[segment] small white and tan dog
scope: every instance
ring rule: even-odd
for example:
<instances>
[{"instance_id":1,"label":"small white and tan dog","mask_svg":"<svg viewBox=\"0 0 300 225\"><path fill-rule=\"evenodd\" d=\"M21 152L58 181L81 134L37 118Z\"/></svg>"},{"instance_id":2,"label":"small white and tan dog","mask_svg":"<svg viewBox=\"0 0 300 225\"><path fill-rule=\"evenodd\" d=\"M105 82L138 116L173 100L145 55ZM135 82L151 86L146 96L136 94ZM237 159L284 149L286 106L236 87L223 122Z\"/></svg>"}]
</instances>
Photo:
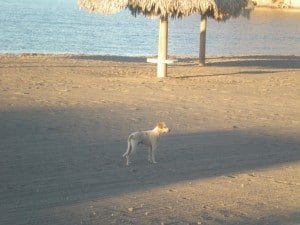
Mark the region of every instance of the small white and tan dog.
<instances>
[{"instance_id":1,"label":"small white and tan dog","mask_svg":"<svg viewBox=\"0 0 300 225\"><path fill-rule=\"evenodd\" d=\"M126 157L126 165L128 166L130 163L130 156L136 151L137 147L139 144L143 144L149 147L148 157L148 161L151 163L157 163L155 160L155 155L157 148L157 144L159 137L160 139L161 134L170 132L170 130L166 125L164 122L159 122L153 130L135 132L129 135L128 140L128 145L127 150L123 155L123 157Z\"/></svg>"}]
</instances>

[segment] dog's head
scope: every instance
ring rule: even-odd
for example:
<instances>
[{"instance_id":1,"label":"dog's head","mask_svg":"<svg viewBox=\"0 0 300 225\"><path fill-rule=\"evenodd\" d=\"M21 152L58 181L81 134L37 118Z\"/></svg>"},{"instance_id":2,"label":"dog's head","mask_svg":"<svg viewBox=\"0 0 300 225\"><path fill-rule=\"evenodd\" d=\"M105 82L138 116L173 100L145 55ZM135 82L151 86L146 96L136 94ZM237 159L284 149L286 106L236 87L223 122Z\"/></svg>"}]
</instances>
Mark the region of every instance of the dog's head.
<instances>
[{"instance_id":1,"label":"dog's head","mask_svg":"<svg viewBox=\"0 0 300 225\"><path fill-rule=\"evenodd\" d=\"M171 131L166 125L164 122L158 122L156 126L156 127L159 131L161 133L167 133Z\"/></svg>"}]
</instances>

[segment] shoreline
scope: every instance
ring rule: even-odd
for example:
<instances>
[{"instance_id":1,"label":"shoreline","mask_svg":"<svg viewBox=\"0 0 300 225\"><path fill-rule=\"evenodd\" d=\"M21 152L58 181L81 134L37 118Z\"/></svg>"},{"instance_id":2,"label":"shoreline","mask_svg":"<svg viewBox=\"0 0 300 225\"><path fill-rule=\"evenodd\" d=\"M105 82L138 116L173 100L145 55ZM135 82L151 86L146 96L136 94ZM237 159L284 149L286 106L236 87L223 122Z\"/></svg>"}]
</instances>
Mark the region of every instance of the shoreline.
<instances>
[{"instance_id":1,"label":"shoreline","mask_svg":"<svg viewBox=\"0 0 300 225\"><path fill-rule=\"evenodd\" d=\"M150 58L157 57L157 55L122 55L104 54L100 54L70 53L25 53L27 52L21 53L11 53L7 52L9 53L0 53L0 56L19 57L36 57L40 56L47 57L58 57L56 56L67 57L82 56L99 58L101 61L101 58L117 58L115 59L121 58L119 59L126 58ZM254 56L263 57L299 57L300 55L296 54L235 54L233 55L207 55L206 58L225 58L246 57L256 57ZM168 55L168 57L172 59L176 58L180 59L191 58L197 59L200 57L197 55Z\"/></svg>"}]
</instances>

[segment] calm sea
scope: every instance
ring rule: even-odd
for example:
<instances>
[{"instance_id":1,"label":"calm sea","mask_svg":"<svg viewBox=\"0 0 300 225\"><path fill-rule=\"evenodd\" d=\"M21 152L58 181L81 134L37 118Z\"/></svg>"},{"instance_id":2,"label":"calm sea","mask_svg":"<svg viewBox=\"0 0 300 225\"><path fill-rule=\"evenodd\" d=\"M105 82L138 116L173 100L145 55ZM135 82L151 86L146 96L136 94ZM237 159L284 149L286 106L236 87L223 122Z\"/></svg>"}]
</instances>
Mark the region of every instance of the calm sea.
<instances>
[{"instance_id":1,"label":"calm sea","mask_svg":"<svg viewBox=\"0 0 300 225\"><path fill-rule=\"evenodd\" d=\"M157 55L158 19L149 19L142 16L133 17L128 10L124 10L117 14L104 16L99 14L92 14L80 9L76 0L0 0L1 11L0 16L0 53L59 53L102 54L136 56L141 55ZM276 10L269 10L265 11L257 10L251 16L250 21L244 18L232 19L226 22L217 22L211 19L208 20L207 41L207 55L261 55L265 54L278 55L289 55L293 54L300 55L300 12L284 12ZM180 20L170 20L169 27L169 55L198 55L199 43L199 24L200 18L197 14Z\"/></svg>"}]
</instances>

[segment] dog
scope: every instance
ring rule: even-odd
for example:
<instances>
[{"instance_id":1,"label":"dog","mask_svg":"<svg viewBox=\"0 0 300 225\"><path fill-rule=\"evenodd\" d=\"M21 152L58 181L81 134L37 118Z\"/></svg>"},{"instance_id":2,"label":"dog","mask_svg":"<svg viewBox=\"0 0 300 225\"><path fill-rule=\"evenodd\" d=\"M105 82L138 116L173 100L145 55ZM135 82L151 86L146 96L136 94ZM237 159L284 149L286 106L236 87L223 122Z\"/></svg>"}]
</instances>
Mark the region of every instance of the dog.
<instances>
[{"instance_id":1,"label":"dog","mask_svg":"<svg viewBox=\"0 0 300 225\"><path fill-rule=\"evenodd\" d=\"M126 151L123 155L126 159L126 165L129 166L130 162L130 156L136 151L137 147L139 144L143 144L149 147L148 156L148 161L153 164L157 163L155 159L155 155L157 148L157 143L162 133L168 133L171 131L166 125L164 122L159 122L154 129L146 131L142 131L136 132L131 133L128 138L128 146Z\"/></svg>"}]
</instances>

